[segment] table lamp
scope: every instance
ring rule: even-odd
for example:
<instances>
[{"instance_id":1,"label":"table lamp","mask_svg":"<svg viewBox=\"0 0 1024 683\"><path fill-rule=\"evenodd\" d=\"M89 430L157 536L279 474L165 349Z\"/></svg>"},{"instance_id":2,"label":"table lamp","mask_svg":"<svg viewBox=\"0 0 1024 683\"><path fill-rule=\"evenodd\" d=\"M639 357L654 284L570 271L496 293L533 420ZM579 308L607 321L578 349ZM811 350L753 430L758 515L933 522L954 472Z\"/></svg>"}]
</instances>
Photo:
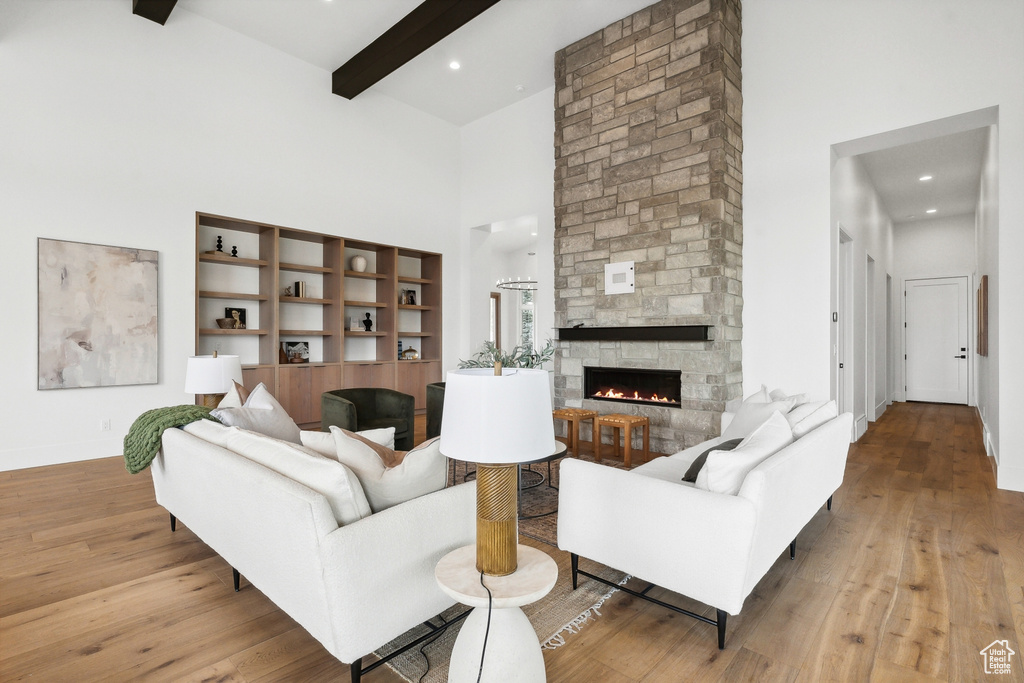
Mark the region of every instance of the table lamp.
<instances>
[{"instance_id":1,"label":"table lamp","mask_svg":"<svg viewBox=\"0 0 1024 683\"><path fill-rule=\"evenodd\" d=\"M531 461L554 453L555 447L549 379L547 370L510 368L502 370L468 369L447 372L439 449L446 457L477 463L477 570L492 576L504 576L516 572L518 536L517 500L518 494L517 463Z\"/></svg>"},{"instance_id":2,"label":"table lamp","mask_svg":"<svg viewBox=\"0 0 1024 683\"><path fill-rule=\"evenodd\" d=\"M185 382L185 393L200 395L204 407L215 408L232 386L233 381L242 384L242 371L239 357L235 355L218 355L216 350L212 356L193 356L188 358Z\"/></svg>"}]
</instances>

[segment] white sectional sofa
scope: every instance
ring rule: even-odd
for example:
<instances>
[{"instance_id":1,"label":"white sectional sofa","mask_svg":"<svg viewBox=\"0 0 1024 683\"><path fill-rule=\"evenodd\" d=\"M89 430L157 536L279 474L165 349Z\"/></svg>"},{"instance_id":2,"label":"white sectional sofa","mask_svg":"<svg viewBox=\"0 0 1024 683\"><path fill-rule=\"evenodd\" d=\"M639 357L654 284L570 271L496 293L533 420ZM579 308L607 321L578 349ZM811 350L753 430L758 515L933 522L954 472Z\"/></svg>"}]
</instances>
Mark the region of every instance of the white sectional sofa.
<instances>
[{"instance_id":1,"label":"white sectional sofa","mask_svg":"<svg viewBox=\"0 0 1024 683\"><path fill-rule=\"evenodd\" d=\"M342 501L330 491L319 492L269 467L288 455L289 445L276 441L262 463L205 439L181 429L165 430L161 450L151 465L157 501L171 513L172 531L178 518L235 569L236 591L239 573L302 626L339 660L351 664L353 682L380 662L362 669L362 657L455 604L439 589L433 575L436 562L451 550L475 542L475 486L461 485L428 493L372 514L350 471L337 461L294 448L304 467L313 467L314 486L342 489ZM209 422L199 426L229 429ZM237 426L232 437L240 438Z\"/></svg>"},{"instance_id":2,"label":"white sectional sofa","mask_svg":"<svg viewBox=\"0 0 1024 683\"><path fill-rule=\"evenodd\" d=\"M661 605L718 626L718 648L724 648L726 615L739 613L747 596L788 545L793 554L797 534L826 501L831 510L831 497L842 483L852 426L852 414L844 413L792 440L744 474L735 494L706 490L680 480L698 455L726 440L728 434L670 456L659 458L630 471L568 458L561 463L558 521L558 547L571 553L574 588L579 574L602 580L579 567L580 556L632 575L716 608L716 620L655 600ZM723 462L733 454L719 452L708 456L709 465L714 457ZM729 425L734 415L725 413L722 425ZM786 426L780 410L773 419ZM638 597L650 597L625 589Z\"/></svg>"}]
</instances>

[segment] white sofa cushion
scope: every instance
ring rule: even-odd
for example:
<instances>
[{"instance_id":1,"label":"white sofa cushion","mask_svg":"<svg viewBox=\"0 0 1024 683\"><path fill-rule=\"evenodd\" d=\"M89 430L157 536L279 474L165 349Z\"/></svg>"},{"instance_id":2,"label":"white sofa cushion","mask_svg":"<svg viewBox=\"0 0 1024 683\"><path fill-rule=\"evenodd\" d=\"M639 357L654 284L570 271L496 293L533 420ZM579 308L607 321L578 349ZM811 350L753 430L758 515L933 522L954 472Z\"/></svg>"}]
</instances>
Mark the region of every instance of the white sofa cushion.
<instances>
[{"instance_id":1,"label":"white sofa cushion","mask_svg":"<svg viewBox=\"0 0 1024 683\"><path fill-rule=\"evenodd\" d=\"M714 451L708 455L706 462L697 477L695 484L696 488L733 495L738 493L747 474L759 464L789 444L793 442L793 435L788 423L780 412L775 412L760 426L748 436L733 451Z\"/></svg>"},{"instance_id":2,"label":"white sofa cushion","mask_svg":"<svg viewBox=\"0 0 1024 683\"><path fill-rule=\"evenodd\" d=\"M777 411L785 415L796 405L792 399L766 403L748 402L744 401L737 411L735 416L721 435L727 440L739 437L743 438L749 435Z\"/></svg>"},{"instance_id":3,"label":"white sofa cushion","mask_svg":"<svg viewBox=\"0 0 1024 683\"><path fill-rule=\"evenodd\" d=\"M781 389L777 388L768 393L771 401L780 401L790 399L795 401L794 405L797 406L807 403L809 400L808 394L804 393L790 395Z\"/></svg>"},{"instance_id":4,"label":"white sofa cushion","mask_svg":"<svg viewBox=\"0 0 1024 683\"><path fill-rule=\"evenodd\" d=\"M752 394L744 398L733 399L726 402L725 408L726 412L734 413L738 411L741 405L748 403L767 403L771 402L770 394L766 386L762 384L760 388Z\"/></svg>"},{"instance_id":5,"label":"white sofa cushion","mask_svg":"<svg viewBox=\"0 0 1024 683\"><path fill-rule=\"evenodd\" d=\"M794 438L799 438L810 432L834 418L838 416L837 405L834 400L830 400L821 405L791 426Z\"/></svg>"},{"instance_id":6,"label":"white sofa cushion","mask_svg":"<svg viewBox=\"0 0 1024 683\"><path fill-rule=\"evenodd\" d=\"M336 457L353 471L359 479L371 509L377 512L445 487L447 480L447 459L440 451L439 437L425 442L408 452L394 451L351 432L332 425L331 432L334 436L336 445Z\"/></svg>"},{"instance_id":7,"label":"white sofa cushion","mask_svg":"<svg viewBox=\"0 0 1024 683\"><path fill-rule=\"evenodd\" d=\"M326 498L339 525L350 524L370 515L371 509L357 477L349 468L340 463L297 445L233 426L220 425L209 420L199 420L184 426L186 432L252 460L321 494Z\"/></svg>"},{"instance_id":8,"label":"white sofa cushion","mask_svg":"<svg viewBox=\"0 0 1024 683\"><path fill-rule=\"evenodd\" d=\"M235 426L271 437L291 442L296 444L300 443L300 431L297 425L273 396L264 384L260 383L252 391L241 407L227 407L214 409L210 414L228 426Z\"/></svg>"},{"instance_id":9,"label":"white sofa cushion","mask_svg":"<svg viewBox=\"0 0 1024 683\"><path fill-rule=\"evenodd\" d=\"M302 445L313 450L322 455L337 460L337 448L334 435L330 432L306 430L301 430L300 437ZM389 449L395 449L395 427L383 428L359 431L354 433Z\"/></svg>"}]
</instances>

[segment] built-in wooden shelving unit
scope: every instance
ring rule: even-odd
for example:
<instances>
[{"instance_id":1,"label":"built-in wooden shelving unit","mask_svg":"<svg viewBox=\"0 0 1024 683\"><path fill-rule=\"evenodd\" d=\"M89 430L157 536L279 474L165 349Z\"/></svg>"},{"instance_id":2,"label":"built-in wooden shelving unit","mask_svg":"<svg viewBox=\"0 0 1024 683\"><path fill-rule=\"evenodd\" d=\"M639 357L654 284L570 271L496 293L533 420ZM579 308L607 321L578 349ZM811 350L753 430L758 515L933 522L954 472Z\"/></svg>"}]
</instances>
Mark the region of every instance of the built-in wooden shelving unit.
<instances>
[{"instance_id":1,"label":"built-in wooden shelving unit","mask_svg":"<svg viewBox=\"0 0 1024 683\"><path fill-rule=\"evenodd\" d=\"M425 410L425 385L441 379L441 258L439 254L207 214L198 213L196 239L196 354L210 354L215 350L242 358L244 383L250 389L262 381L300 425L312 426L320 421L320 393L341 387L374 386L398 389L416 397L417 410ZM231 310L244 311L245 329L220 329L215 322ZM304 362L295 362L284 353L285 344L298 345ZM353 257L361 255L368 265L360 272L351 267ZM401 359L399 347L415 349L416 360ZM305 296L296 296L296 282L303 282ZM216 252L217 236L221 237L223 251ZM368 314L372 330L362 327ZM402 303L411 294L416 304ZM239 256L229 255L233 246Z\"/></svg>"}]
</instances>

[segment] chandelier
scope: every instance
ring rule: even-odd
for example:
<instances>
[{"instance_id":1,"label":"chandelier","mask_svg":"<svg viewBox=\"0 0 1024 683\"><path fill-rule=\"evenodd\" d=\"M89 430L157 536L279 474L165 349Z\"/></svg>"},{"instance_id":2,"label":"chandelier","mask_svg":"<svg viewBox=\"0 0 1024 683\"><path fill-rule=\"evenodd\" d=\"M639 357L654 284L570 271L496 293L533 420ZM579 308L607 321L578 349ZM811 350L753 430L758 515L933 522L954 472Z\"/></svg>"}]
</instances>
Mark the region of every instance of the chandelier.
<instances>
[{"instance_id":1,"label":"chandelier","mask_svg":"<svg viewBox=\"0 0 1024 683\"><path fill-rule=\"evenodd\" d=\"M535 291L537 288L537 280L530 277L501 278L496 281L496 288L515 291Z\"/></svg>"}]
</instances>

